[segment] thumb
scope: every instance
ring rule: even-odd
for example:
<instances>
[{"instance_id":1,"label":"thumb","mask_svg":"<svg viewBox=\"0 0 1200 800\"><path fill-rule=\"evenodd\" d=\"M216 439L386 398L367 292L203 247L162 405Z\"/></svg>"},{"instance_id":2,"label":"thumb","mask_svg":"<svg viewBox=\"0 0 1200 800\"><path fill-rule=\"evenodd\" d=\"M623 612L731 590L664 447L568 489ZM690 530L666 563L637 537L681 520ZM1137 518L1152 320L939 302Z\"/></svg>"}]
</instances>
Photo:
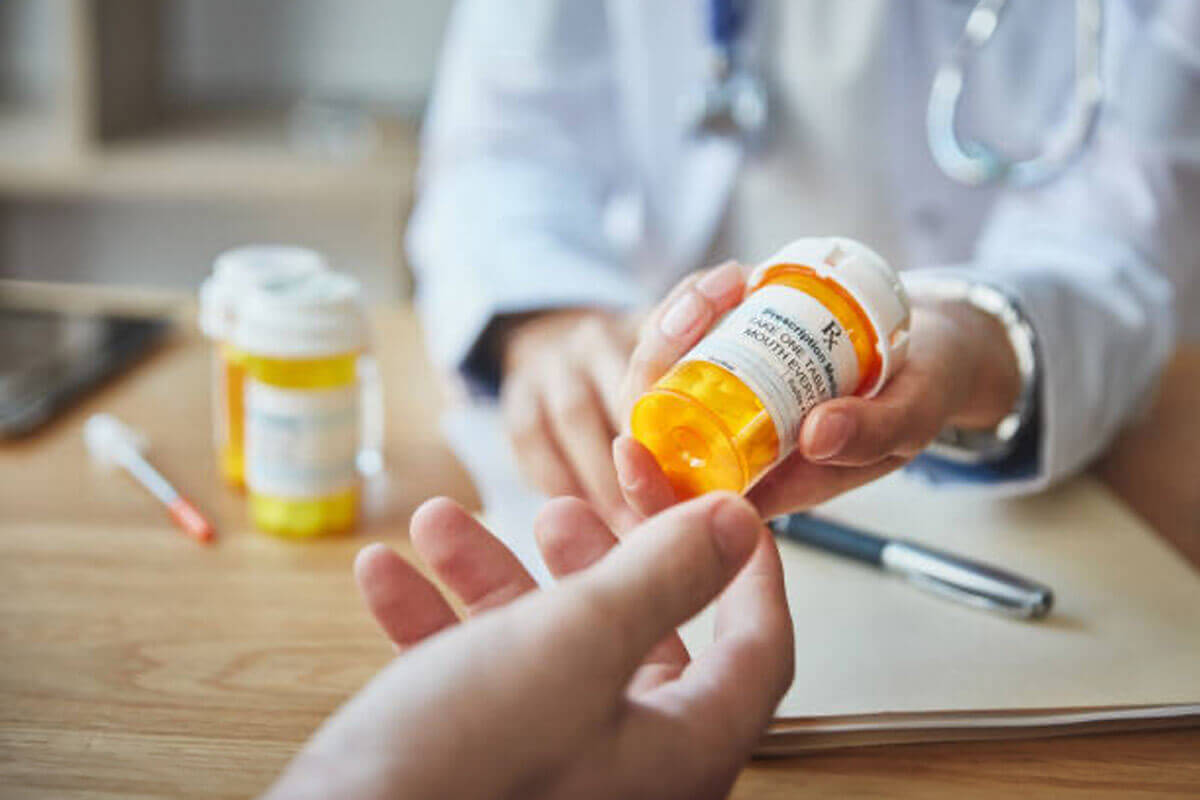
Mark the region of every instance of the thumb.
<instances>
[{"instance_id":1,"label":"thumb","mask_svg":"<svg viewBox=\"0 0 1200 800\"><path fill-rule=\"evenodd\" d=\"M579 652L606 653L616 660L607 664L612 677L618 679L622 688L654 645L708 605L738 573L755 548L763 524L747 500L730 493L712 493L670 509L646 521L594 567L562 587L572 593L576 602L565 604L583 618L574 620L575 630L585 630L593 641Z\"/></svg>"}]
</instances>

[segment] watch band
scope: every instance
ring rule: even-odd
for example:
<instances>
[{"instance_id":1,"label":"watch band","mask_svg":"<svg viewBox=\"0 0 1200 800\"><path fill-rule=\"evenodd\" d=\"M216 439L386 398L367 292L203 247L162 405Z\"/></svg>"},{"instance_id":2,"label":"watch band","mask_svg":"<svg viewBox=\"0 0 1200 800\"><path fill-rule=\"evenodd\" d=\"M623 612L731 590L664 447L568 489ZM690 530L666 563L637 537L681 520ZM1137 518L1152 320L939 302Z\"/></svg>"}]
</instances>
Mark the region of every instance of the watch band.
<instances>
[{"instance_id":1,"label":"watch band","mask_svg":"<svg viewBox=\"0 0 1200 800\"><path fill-rule=\"evenodd\" d=\"M1017 400L1012 410L993 429L969 430L950 426L943 430L928 447L929 454L961 464L984 464L1001 460L1015 449L1021 432L1027 428L1036 411L1040 378L1040 360L1038 356L1036 332L1016 300L1008 293L990 284L934 271L914 271L903 274L903 281L911 297L928 299L941 302L964 302L992 316L1002 324L1016 358L1021 384Z\"/></svg>"}]
</instances>

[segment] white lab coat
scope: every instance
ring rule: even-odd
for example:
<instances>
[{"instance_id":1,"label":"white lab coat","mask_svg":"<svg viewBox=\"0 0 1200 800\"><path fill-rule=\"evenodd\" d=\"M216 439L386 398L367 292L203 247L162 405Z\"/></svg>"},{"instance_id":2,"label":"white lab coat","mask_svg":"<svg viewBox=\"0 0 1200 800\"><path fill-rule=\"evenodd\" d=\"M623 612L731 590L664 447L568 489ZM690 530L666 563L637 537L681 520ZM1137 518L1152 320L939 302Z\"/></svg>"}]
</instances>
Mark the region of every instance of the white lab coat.
<instances>
[{"instance_id":1,"label":"white lab coat","mask_svg":"<svg viewBox=\"0 0 1200 800\"><path fill-rule=\"evenodd\" d=\"M425 132L418 201L407 240L430 347L439 365L462 370L489 321L499 314L559 306L635 307L649 304L685 272L702 265L728 221L740 178L761 158L731 140L689 137L677 111L680 96L703 80L708 62L703 0L462 0L452 18ZM841 181L888 187L893 233L883 254L899 266L950 269L1001 287L1017 298L1036 329L1043 373L1035 469L1007 482L1010 489L1039 488L1084 466L1138 412L1176 341L1178 318L1188 337L1200 335L1197 268L1200 246L1200 3L1181 0L1160 7L1133 0L1107 1L1106 74L1111 98L1091 147L1060 179L1038 189L966 189L938 173L925 145L924 110L933 69L960 32L970 4L949 0L873 3L869 28L882 65L857 75L820 99L838 107L807 106L814 137L835 141L849 157L836 162ZM964 129L1012 148L1034 150L1068 104L1071 89L1072 3L1015 2L968 82L961 116ZM765 13L746 35L765 52L774 31ZM863 234L858 229L810 230L798 196L795 234ZM831 24L832 3L812 14L812 25ZM747 261L766 253L731 253Z\"/></svg>"}]
</instances>

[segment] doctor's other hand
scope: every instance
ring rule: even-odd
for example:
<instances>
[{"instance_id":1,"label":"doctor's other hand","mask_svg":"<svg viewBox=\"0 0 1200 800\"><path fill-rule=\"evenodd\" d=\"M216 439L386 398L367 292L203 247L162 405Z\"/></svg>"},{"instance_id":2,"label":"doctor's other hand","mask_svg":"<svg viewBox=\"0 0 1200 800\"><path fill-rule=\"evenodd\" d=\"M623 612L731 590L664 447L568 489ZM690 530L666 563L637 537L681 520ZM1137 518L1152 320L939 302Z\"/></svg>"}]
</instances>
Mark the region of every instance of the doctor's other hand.
<instances>
[{"instance_id":1,"label":"doctor's other hand","mask_svg":"<svg viewBox=\"0 0 1200 800\"><path fill-rule=\"evenodd\" d=\"M414 515L410 537L421 559L459 599L469 619L461 623L436 587L410 564L383 544L363 548L354 567L366 603L401 655L323 725L283 774L268 797L409 798L723 798L764 729L792 677L792 632L777 549L751 506L727 492L681 504L645 522L620 544L597 514L576 498L548 502L534 527L547 564L562 581L541 591L506 548L460 507L445 499L429 501ZM674 629L719 595L716 637L710 649L692 662Z\"/></svg>"},{"instance_id":2,"label":"doctor's other hand","mask_svg":"<svg viewBox=\"0 0 1200 800\"><path fill-rule=\"evenodd\" d=\"M570 495L589 500L609 524L623 531L641 519L628 508L618 486L611 454L612 441L621 428L620 387L636 337L635 323L624 313L592 309L575 309L544 312L509 322L501 337L501 399L504 421L522 474L534 487L551 496Z\"/></svg>"},{"instance_id":3,"label":"doctor's other hand","mask_svg":"<svg viewBox=\"0 0 1200 800\"><path fill-rule=\"evenodd\" d=\"M996 426L1014 407L1021 385L1016 358L1002 324L990 315L965 303L913 300L908 356L905 364L875 398L843 397L817 405L804 420L795 451L763 477L746 495L767 518L813 506L880 477L912 460L945 426L985 429ZM742 300L749 270L736 264L725 264L686 278L646 319L630 361L621 396L626 409L712 328L718 319ZM653 514L675 501L673 491L648 450L628 435L614 441L614 461L625 498L641 515Z\"/></svg>"}]
</instances>

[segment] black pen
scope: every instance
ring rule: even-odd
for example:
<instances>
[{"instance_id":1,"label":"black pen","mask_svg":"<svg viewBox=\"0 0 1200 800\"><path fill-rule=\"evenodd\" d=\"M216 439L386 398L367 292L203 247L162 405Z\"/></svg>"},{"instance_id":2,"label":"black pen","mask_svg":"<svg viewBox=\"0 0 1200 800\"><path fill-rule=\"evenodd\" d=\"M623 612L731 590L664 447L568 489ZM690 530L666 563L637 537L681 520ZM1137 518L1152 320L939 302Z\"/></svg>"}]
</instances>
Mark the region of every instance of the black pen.
<instances>
[{"instance_id":1,"label":"black pen","mask_svg":"<svg viewBox=\"0 0 1200 800\"><path fill-rule=\"evenodd\" d=\"M1054 595L1050 588L1015 574L978 562L901 539L885 538L828 520L801 513L774 519L768 524L776 535L865 563L900 576L916 586L969 605L1027 619L1043 617L1051 610Z\"/></svg>"}]
</instances>

